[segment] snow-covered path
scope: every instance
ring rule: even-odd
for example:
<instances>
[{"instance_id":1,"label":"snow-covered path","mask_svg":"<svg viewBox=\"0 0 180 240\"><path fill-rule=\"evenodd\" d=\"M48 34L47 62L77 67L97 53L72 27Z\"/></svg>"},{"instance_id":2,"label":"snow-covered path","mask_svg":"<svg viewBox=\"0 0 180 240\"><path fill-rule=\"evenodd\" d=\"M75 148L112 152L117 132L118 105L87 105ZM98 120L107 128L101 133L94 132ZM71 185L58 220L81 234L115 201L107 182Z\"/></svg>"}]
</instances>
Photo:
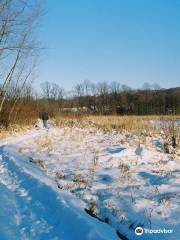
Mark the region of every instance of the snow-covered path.
<instances>
[{"instance_id":1,"label":"snow-covered path","mask_svg":"<svg viewBox=\"0 0 180 240\"><path fill-rule=\"evenodd\" d=\"M17 138L13 138L0 143L0 194L1 198L0 205L0 239L3 240L26 240L24 239L32 240L40 239L57 240L76 239L80 240L91 239L119 239L113 229L108 225L97 220L88 215L83 209L83 203L78 200L71 194L63 190L59 190L55 181L47 176L35 165L29 162L27 158L19 153L16 148L16 144L21 145L21 141L25 141L45 133L43 130L34 130L25 136Z\"/></svg>"}]
</instances>

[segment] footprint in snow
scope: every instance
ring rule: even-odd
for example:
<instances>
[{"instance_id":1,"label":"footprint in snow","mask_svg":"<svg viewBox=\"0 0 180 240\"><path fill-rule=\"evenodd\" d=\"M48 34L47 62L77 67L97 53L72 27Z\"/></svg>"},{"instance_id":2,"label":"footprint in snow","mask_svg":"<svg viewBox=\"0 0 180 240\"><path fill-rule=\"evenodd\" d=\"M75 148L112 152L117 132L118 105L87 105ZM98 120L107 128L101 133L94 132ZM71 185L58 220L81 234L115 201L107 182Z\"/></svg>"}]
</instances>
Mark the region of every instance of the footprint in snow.
<instances>
[{"instance_id":1,"label":"footprint in snow","mask_svg":"<svg viewBox=\"0 0 180 240\"><path fill-rule=\"evenodd\" d=\"M120 152L124 150L125 148L118 145L114 145L116 146L111 146L107 148L107 151L112 154L115 154Z\"/></svg>"},{"instance_id":2,"label":"footprint in snow","mask_svg":"<svg viewBox=\"0 0 180 240\"><path fill-rule=\"evenodd\" d=\"M98 177L99 182L103 183L104 184L109 184L113 182L114 180L114 179L111 175L105 174L99 174Z\"/></svg>"}]
</instances>

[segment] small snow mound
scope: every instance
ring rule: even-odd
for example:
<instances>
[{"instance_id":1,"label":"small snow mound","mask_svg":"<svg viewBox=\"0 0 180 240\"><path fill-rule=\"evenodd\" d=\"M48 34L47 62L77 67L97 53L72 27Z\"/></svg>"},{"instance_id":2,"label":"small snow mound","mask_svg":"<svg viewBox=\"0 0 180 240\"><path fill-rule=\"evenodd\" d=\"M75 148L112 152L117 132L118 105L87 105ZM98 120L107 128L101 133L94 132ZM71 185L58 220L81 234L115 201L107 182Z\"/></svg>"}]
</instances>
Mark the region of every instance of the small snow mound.
<instances>
[{"instance_id":1,"label":"small snow mound","mask_svg":"<svg viewBox=\"0 0 180 240\"><path fill-rule=\"evenodd\" d=\"M41 119L37 119L37 120L34 126L36 127L34 128L38 128L42 129L43 128L43 124Z\"/></svg>"},{"instance_id":2,"label":"small snow mound","mask_svg":"<svg viewBox=\"0 0 180 240\"><path fill-rule=\"evenodd\" d=\"M44 128L43 123L44 122L40 119L37 119L36 123L34 124L35 128L39 129L43 129ZM56 126L57 125L53 122L55 121L49 120L47 126L48 129Z\"/></svg>"}]
</instances>

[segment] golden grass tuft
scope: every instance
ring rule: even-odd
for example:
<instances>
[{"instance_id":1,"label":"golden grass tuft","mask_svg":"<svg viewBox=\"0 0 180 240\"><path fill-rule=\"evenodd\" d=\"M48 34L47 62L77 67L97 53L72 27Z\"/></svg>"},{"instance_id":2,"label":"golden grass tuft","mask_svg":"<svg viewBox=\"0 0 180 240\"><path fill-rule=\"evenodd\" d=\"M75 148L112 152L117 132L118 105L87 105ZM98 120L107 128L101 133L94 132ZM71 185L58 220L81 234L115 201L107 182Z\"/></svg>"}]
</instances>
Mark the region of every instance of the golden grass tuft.
<instances>
[{"instance_id":1,"label":"golden grass tuft","mask_svg":"<svg viewBox=\"0 0 180 240\"><path fill-rule=\"evenodd\" d=\"M9 137L12 136L16 136L20 134L20 135L25 133L26 132L31 129L31 126L29 125L24 125L20 126L22 125L12 124L14 125L9 125L8 128L0 128L0 139L4 139Z\"/></svg>"},{"instance_id":2,"label":"golden grass tuft","mask_svg":"<svg viewBox=\"0 0 180 240\"><path fill-rule=\"evenodd\" d=\"M37 149L38 147L39 150L48 149L48 151L51 151L52 149L52 142L50 138L48 137L50 136L43 136L39 138L36 140Z\"/></svg>"}]
</instances>

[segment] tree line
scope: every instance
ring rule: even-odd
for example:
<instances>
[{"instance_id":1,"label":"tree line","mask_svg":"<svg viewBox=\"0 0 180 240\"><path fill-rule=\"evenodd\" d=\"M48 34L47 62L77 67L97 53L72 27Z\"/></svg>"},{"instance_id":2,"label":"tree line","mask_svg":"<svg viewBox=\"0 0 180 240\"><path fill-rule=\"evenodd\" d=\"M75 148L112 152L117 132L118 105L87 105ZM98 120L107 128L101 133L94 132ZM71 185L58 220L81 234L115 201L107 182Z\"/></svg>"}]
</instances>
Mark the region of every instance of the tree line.
<instances>
[{"instance_id":1,"label":"tree line","mask_svg":"<svg viewBox=\"0 0 180 240\"><path fill-rule=\"evenodd\" d=\"M13 84L9 87L6 94L5 107L0 119L1 124L9 126L8 125L13 122L21 122L26 121L27 123L40 117L43 112L49 112L50 116L54 117L65 112L73 112L89 114L97 114L106 115L110 114L117 115L176 115L180 114L180 87L169 89L164 89L152 87L150 88L132 89L125 85L121 85L117 82L113 82L108 85L106 82L94 84L89 81L84 81L84 82L75 86L72 91L67 92L56 83L44 82L41 86L39 93L35 92L31 83L27 84L22 91ZM6 117L12 114L11 119ZM17 99L16 103L14 106L15 100ZM12 105L13 107L13 115L12 112ZM17 88L16 91L13 90Z\"/></svg>"},{"instance_id":2,"label":"tree line","mask_svg":"<svg viewBox=\"0 0 180 240\"><path fill-rule=\"evenodd\" d=\"M143 84L142 89L132 89L126 85L115 82L108 84L106 82L94 84L88 81L84 81L84 82L75 86L74 91L74 95L69 99L65 101L68 107L78 107L79 109L83 109L83 106L89 112L100 114L110 114L149 115L157 115L176 114L180 114L180 88L168 89L161 89L159 85L155 84L151 85L147 83Z\"/></svg>"}]
</instances>

